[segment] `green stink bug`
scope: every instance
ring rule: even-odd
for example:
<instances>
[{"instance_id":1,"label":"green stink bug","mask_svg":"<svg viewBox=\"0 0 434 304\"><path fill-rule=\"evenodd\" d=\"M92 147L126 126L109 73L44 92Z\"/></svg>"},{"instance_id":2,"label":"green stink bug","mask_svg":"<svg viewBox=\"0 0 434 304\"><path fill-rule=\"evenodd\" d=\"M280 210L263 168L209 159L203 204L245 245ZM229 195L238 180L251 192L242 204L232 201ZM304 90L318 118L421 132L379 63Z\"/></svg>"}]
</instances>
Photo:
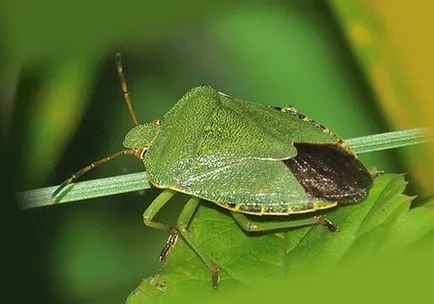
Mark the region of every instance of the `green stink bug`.
<instances>
[{"instance_id":1,"label":"green stink bug","mask_svg":"<svg viewBox=\"0 0 434 304\"><path fill-rule=\"evenodd\" d=\"M122 68L120 54L117 54L116 64L124 97L135 125L127 134L123 142L125 149L79 170L57 188L53 195L57 195L61 189L92 169L120 155L134 155L143 162L150 183L159 188L164 189L143 213L144 223L149 227L172 231L169 239L160 256L162 260L176 241L178 232L206 265L212 274L213 287L217 286L219 278L219 268L197 245L188 229L188 225L202 198L229 210L235 221L246 231L264 231L317 224L323 224L331 231L337 231L336 227L323 216L317 215L285 221L256 222L247 218L245 214L255 215L288 216L295 214L308 213L341 205L361 201L366 195L372 184L372 177L351 149L338 137L322 125L299 113L291 106L277 108L237 99L217 91L208 86L196 87L185 94L161 120L155 120L151 123L140 124L133 111ZM153 221L154 217L177 191L191 196L181 213L174 229L165 224Z\"/></svg>"}]
</instances>

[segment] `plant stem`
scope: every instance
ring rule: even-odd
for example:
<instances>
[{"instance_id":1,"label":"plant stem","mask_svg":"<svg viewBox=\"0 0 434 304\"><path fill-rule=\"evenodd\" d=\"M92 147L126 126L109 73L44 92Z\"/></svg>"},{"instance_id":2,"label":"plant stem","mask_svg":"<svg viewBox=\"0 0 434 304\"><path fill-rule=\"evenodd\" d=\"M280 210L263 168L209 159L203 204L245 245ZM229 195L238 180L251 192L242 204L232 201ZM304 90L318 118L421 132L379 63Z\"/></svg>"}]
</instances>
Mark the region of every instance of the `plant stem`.
<instances>
[{"instance_id":1,"label":"plant stem","mask_svg":"<svg viewBox=\"0 0 434 304\"><path fill-rule=\"evenodd\" d=\"M148 189L152 186L148 182L145 171L140 173L136 173L80 182L69 185L57 196L53 199L51 196L57 186L49 187L26 191L18 193L18 198L21 208L25 209L58 204L117 194ZM407 146L433 141L434 137L424 128L417 128L407 130L390 132L354 138L346 140L348 144L357 154L390 149Z\"/></svg>"},{"instance_id":2,"label":"plant stem","mask_svg":"<svg viewBox=\"0 0 434 304\"><path fill-rule=\"evenodd\" d=\"M148 182L146 172L136 173L116 176L80 182L69 185L57 196L54 198L50 197L58 186L54 186L25 191L18 193L18 197L21 209L24 209L65 203L100 197L141 190L148 189L152 186Z\"/></svg>"},{"instance_id":3,"label":"plant stem","mask_svg":"<svg viewBox=\"0 0 434 304\"><path fill-rule=\"evenodd\" d=\"M407 146L424 143L428 142L433 141L434 137L426 128L417 128L413 129L408 129L406 130L389 132L366 136L359 137L346 140L347 144L358 154L384 150Z\"/></svg>"}]
</instances>

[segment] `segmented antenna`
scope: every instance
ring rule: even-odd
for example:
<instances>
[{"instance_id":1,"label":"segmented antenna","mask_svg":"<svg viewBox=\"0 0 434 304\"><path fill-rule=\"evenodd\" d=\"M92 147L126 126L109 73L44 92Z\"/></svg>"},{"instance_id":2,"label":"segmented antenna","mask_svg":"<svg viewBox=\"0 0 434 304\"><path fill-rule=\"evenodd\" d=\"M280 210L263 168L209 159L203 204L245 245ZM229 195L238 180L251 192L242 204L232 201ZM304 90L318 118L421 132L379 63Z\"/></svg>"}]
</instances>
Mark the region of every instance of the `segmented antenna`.
<instances>
[{"instance_id":1,"label":"segmented antenna","mask_svg":"<svg viewBox=\"0 0 434 304\"><path fill-rule=\"evenodd\" d=\"M85 167L77 171L73 174L60 185L52 194L52 199L64 188L68 185L72 183L84 174L90 171L99 166L104 164L121 155L134 155L140 159L142 151L136 151L129 149L124 150L120 151L113 154L100 160L96 161ZM118 74L124 98L126 102L131 116L136 126L140 124L139 123L132 106L132 102L130 98L123 71L122 63L121 58L121 53L117 52L115 61Z\"/></svg>"},{"instance_id":2,"label":"segmented antenna","mask_svg":"<svg viewBox=\"0 0 434 304\"><path fill-rule=\"evenodd\" d=\"M127 103L128 109L135 125L139 125L139 122L137 118L133 109L132 102L127 86L123 70L122 63L122 58L120 52L117 52L115 61L116 67L118 73L120 84L122 89L125 102Z\"/></svg>"},{"instance_id":3,"label":"segmented antenna","mask_svg":"<svg viewBox=\"0 0 434 304\"><path fill-rule=\"evenodd\" d=\"M135 155L136 152L130 149L127 149L120 151L113 154L100 160L93 162L87 166L77 171L73 174L67 179L53 192L51 196L52 196L53 199L62 189L76 180L84 174L90 171L99 166L104 164L121 155Z\"/></svg>"}]
</instances>

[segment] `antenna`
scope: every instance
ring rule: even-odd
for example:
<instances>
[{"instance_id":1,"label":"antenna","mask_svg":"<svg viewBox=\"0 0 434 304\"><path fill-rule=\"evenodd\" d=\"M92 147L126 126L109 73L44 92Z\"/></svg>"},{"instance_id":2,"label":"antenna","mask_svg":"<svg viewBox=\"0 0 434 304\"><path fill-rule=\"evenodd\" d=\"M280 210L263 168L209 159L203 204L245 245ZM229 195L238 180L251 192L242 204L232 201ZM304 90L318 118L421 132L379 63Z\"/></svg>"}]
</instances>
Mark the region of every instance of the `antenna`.
<instances>
[{"instance_id":1,"label":"antenna","mask_svg":"<svg viewBox=\"0 0 434 304\"><path fill-rule=\"evenodd\" d=\"M133 150L129 149L125 149L125 150L120 151L113 154L100 160L93 162L87 166L77 171L73 174L67 179L52 193L51 197L54 198L63 188L72 183L84 174L94 169L99 166L104 164L121 155L134 155L136 152Z\"/></svg>"},{"instance_id":2,"label":"antenna","mask_svg":"<svg viewBox=\"0 0 434 304\"><path fill-rule=\"evenodd\" d=\"M131 149L126 149L108 156L100 160L93 162L87 166L82 168L74 173L59 186L52 194L52 198L56 197L56 195L60 193L60 191L68 185L72 183L84 174L106 163L119 156L124 155L134 155L140 159L142 159L144 150L140 149L136 151ZM139 123L133 109L132 104L131 98L130 98L123 71L122 63L121 58L121 53L117 52L115 61L118 74L124 98L126 102L131 116L136 126L140 124Z\"/></svg>"},{"instance_id":3,"label":"antenna","mask_svg":"<svg viewBox=\"0 0 434 304\"><path fill-rule=\"evenodd\" d=\"M122 62L122 57L120 52L117 52L115 61L116 67L118 73L119 79L123 94L125 102L127 103L128 109L135 125L139 125L139 122L137 118L133 109L132 102L127 86L124 73L123 71Z\"/></svg>"}]
</instances>

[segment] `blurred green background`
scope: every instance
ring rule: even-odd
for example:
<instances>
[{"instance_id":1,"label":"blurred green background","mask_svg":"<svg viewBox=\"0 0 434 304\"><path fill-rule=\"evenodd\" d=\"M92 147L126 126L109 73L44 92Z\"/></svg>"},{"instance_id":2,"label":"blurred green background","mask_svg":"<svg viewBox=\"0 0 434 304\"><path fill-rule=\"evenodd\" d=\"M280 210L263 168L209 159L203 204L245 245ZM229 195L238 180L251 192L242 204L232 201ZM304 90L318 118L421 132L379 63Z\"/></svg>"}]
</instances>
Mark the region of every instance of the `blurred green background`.
<instances>
[{"instance_id":1,"label":"blurred green background","mask_svg":"<svg viewBox=\"0 0 434 304\"><path fill-rule=\"evenodd\" d=\"M3 63L1 71L2 129L7 145L4 167L15 165L7 170L9 190L20 191L58 184L75 171L88 163L120 150L123 137L133 124L123 101L114 65L114 52L122 51L126 76L138 117L143 122L160 117L190 88L204 83L235 97L277 106L292 104L301 112L323 123L342 137L347 138L432 124L433 94L430 82L432 47L426 38L429 32L427 9L396 1L392 8L384 1L248 1L221 1L217 3L197 1L160 2L126 1L117 3L76 1L72 4L45 0L25 3L4 0L0 13L3 29L0 34ZM19 252L15 278L29 290L21 295L60 303L121 303L143 278L156 272L159 266L158 257L167 235L147 228L142 224L141 214L158 191L150 190L143 193L134 193L51 207L14 212L13 222L16 233L12 238L13 248ZM361 157L365 164L387 172L406 173L410 183L406 194L419 195L420 199L432 195L432 146L423 146L368 154ZM143 170L143 166L133 157L114 161L87 175L84 179L124 174ZM175 201L160 214L163 221L173 222L181 207ZM405 27L400 24L404 16L408 22Z\"/></svg>"}]
</instances>

